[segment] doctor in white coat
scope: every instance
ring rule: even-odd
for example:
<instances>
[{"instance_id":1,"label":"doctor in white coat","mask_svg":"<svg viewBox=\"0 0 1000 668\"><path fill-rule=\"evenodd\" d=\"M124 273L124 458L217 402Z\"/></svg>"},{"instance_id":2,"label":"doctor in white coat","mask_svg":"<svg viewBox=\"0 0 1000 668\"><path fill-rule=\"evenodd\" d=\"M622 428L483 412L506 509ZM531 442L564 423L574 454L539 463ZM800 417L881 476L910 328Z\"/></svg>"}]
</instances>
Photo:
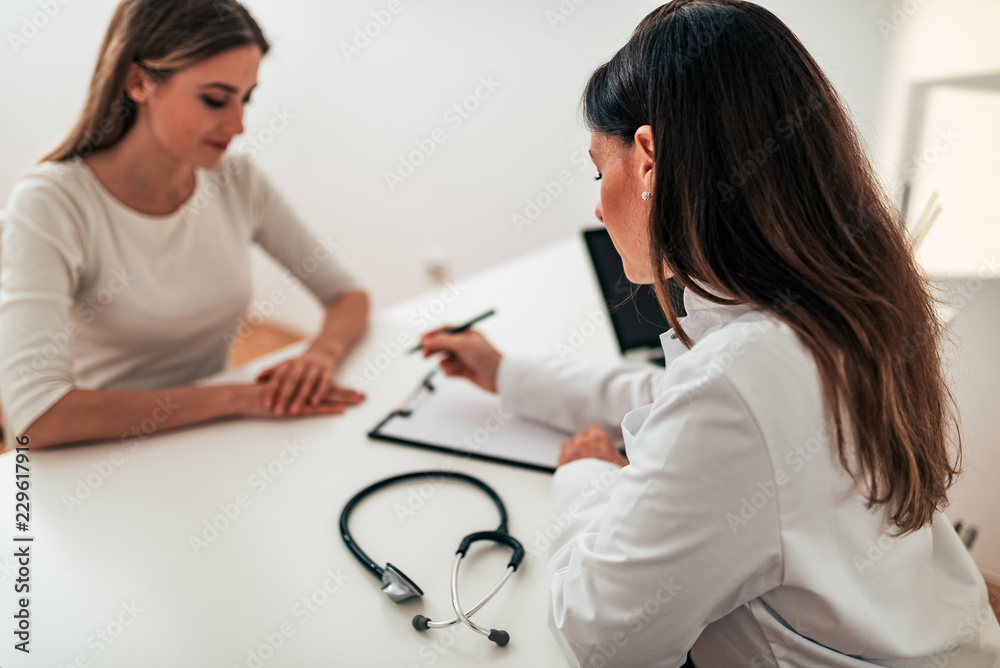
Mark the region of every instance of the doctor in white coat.
<instances>
[{"instance_id":1,"label":"doctor in white coat","mask_svg":"<svg viewBox=\"0 0 1000 668\"><path fill-rule=\"evenodd\" d=\"M661 336L667 369L503 356L475 331L452 335L436 330L422 338L425 355L444 353L443 369L497 393L518 413L579 433L564 444L553 486L555 532L550 561L550 625L570 662L582 666L678 667L690 656L697 668L833 666L958 667L1000 666L1000 628L989 607L983 579L941 510L958 469L958 449L940 364L932 300L913 262L898 217L877 185L845 110L817 64L778 18L755 4L730 0L676 0L647 15L624 48L595 72L584 94L585 117L592 131L591 155L602 180L597 216L607 227L631 282L653 284L673 330ZM671 308L664 281L672 275L685 287L686 317L680 321ZM623 440L627 459L615 447Z\"/></svg>"}]
</instances>

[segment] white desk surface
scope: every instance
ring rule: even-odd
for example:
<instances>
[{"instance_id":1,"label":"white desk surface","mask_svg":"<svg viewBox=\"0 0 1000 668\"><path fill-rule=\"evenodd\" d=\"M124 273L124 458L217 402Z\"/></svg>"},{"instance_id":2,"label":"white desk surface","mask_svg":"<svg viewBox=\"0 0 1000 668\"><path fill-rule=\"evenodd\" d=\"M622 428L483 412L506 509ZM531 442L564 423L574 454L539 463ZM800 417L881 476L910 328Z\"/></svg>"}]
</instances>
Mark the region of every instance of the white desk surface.
<instances>
[{"instance_id":1,"label":"white desk surface","mask_svg":"<svg viewBox=\"0 0 1000 668\"><path fill-rule=\"evenodd\" d=\"M415 338L422 330L420 308L437 317L427 328L459 323L494 306L498 314L478 327L504 352L555 353L557 344L580 344L572 332L593 332L588 311L604 309L582 240L575 237L376 314L369 332L343 364L339 377L344 382L371 362L385 367L366 390L367 401L342 416L288 420L227 421L153 436L136 447L118 442L31 452L31 654L14 652L15 563L14 492L14 456L0 456L0 543L0 666L198 667L410 667L488 665L530 667L566 665L547 628L546 556L537 549L542 534L549 525L550 475L368 439L365 434L403 400L435 362L415 356L376 357L403 332ZM497 489L508 506L510 531L529 551L519 572L474 620L510 632L511 643L503 649L461 626L418 633L409 624L415 614L450 618L449 581L453 553L465 533L496 528L496 512L486 496L461 484L412 486L387 489L357 507L351 524L357 540L377 563L393 562L424 588L424 601L397 605L381 593L379 582L354 559L340 539L337 520L348 497L371 481L402 472L445 467L479 476ZM474 546L463 566L463 602L475 602L504 570L509 550ZM238 497L251 502L197 555L189 542L228 505L231 513ZM605 319L578 349L581 356L618 359L611 328ZM256 370L295 351L292 347L217 380L251 379ZM66 503L89 478L100 484L70 510ZM255 472L271 467L270 482ZM293 458L286 441L302 449Z\"/></svg>"}]
</instances>

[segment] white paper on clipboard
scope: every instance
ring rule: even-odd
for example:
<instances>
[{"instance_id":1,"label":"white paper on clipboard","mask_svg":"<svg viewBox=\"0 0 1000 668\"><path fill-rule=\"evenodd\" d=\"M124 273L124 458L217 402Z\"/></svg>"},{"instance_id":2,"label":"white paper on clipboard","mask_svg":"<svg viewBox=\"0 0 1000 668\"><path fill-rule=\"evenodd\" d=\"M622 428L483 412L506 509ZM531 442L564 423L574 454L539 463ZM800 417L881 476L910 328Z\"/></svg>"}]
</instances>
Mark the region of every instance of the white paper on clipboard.
<instances>
[{"instance_id":1,"label":"white paper on clipboard","mask_svg":"<svg viewBox=\"0 0 1000 668\"><path fill-rule=\"evenodd\" d=\"M504 409L499 396L485 391L464 378L453 378L436 371L428 375L415 397L401 409L393 412L368 435L376 439L444 451L549 472L555 471L561 445L571 434L515 415Z\"/></svg>"}]
</instances>

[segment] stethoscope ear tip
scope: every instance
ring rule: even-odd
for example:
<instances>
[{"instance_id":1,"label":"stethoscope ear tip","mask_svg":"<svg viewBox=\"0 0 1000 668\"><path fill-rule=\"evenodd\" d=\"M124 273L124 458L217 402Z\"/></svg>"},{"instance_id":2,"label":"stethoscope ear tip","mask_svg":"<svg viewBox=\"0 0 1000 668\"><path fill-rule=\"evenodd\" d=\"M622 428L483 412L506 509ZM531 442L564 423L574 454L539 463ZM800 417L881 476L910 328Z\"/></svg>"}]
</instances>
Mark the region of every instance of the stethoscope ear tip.
<instances>
[{"instance_id":1,"label":"stethoscope ear tip","mask_svg":"<svg viewBox=\"0 0 1000 668\"><path fill-rule=\"evenodd\" d=\"M429 628L429 624L431 620L427 617L423 615L417 615L413 618L412 623L413 627L418 631L424 631Z\"/></svg>"},{"instance_id":2,"label":"stethoscope ear tip","mask_svg":"<svg viewBox=\"0 0 1000 668\"><path fill-rule=\"evenodd\" d=\"M506 646L509 642L510 638L508 632L501 630L491 629L489 634L488 639L494 642L501 647ZM416 618L414 621L414 625L416 625Z\"/></svg>"}]
</instances>

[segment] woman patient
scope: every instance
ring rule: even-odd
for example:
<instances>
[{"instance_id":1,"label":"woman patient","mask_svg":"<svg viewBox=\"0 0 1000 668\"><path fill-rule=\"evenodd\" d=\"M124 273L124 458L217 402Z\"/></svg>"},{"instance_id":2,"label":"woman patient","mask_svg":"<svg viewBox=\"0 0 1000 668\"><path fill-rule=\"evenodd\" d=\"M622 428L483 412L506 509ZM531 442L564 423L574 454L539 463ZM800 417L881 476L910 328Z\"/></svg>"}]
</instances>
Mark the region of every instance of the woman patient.
<instances>
[{"instance_id":1,"label":"woman patient","mask_svg":"<svg viewBox=\"0 0 1000 668\"><path fill-rule=\"evenodd\" d=\"M352 276L331 256L329 245L315 239L267 178L246 158L226 154L227 144L244 130L243 113L257 82L258 66L270 47L253 17L237 1L124 0L117 8L104 38L81 116L64 143L18 180L7 203L0 289L0 395L9 434L29 436L32 447L132 437L139 426L147 433L151 418L157 432L218 418L337 414L364 397L333 382L337 363L367 325L369 299ZM193 387L192 382L226 368L230 344L252 297L249 247L254 241L296 275L325 307L323 328L304 354L263 371L254 384Z\"/></svg>"}]
</instances>

